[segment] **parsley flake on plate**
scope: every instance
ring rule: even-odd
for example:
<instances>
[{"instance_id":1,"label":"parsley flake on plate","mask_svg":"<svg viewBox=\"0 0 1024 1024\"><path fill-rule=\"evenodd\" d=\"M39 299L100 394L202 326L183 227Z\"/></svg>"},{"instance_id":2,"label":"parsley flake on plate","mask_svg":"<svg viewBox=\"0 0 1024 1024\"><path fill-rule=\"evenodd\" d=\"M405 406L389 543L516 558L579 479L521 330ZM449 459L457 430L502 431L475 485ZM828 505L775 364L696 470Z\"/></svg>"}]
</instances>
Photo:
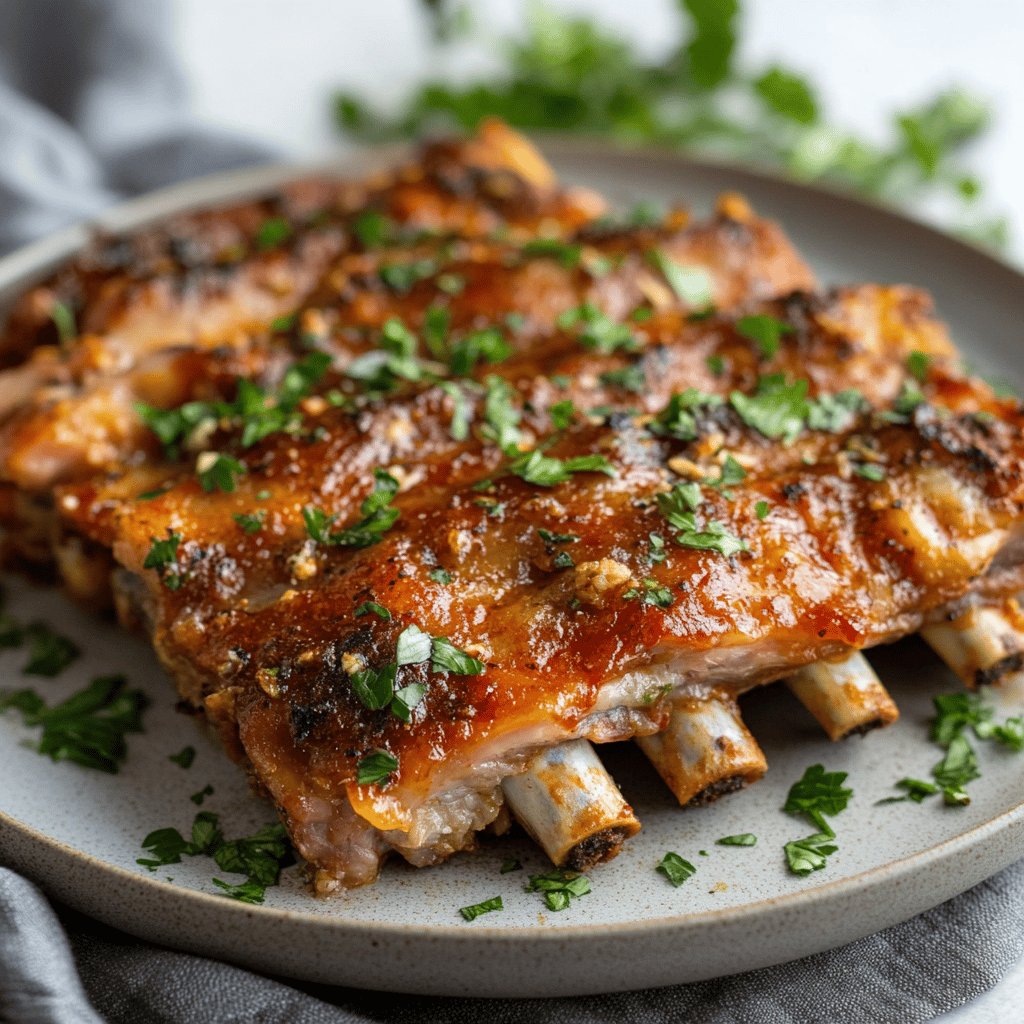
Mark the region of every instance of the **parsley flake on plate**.
<instances>
[{"instance_id":1,"label":"parsley flake on plate","mask_svg":"<svg viewBox=\"0 0 1024 1024\"><path fill-rule=\"evenodd\" d=\"M546 873L530 875L528 883L525 888L527 892L538 892L543 894L544 901L549 910L556 912L562 911L568 908L572 899L578 898L591 892L591 885L587 876L568 870L556 869Z\"/></svg>"},{"instance_id":2,"label":"parsley flake on plate","mask_svg":"<svg viewBox=\"0 0 1024 1024\"><path fill-rule=\"evenodd\" d=\"M696 872L695 866L673 851L668 851L656 866L656 870L663 875L673 886L678 888Z\"/></svg>"},{"instance_id":3,"label":"parsley flake on plate","mask_svg":"<svg viewBox=\"0 0 1024 1024\"><path fill-rule=\"evenodd\" d=\"M24 689L0 696L0 711L11 709L18 710L26 727L42 727L36 750L56 761L68 761L83 766L116 775L127 754L126 734L142 731L142 712L148 702L140 690L127 690L125 677L113 675L95 678L83 689L50 708L35 691Z\"/></svg>"},{"instance_id":4,"label":"parsley flake on plate","mask_svg":"<svg viewBox=\"0 0 1024 1024\"><path fill-rule=\"evenodd\" d=\"M466 921L472 921L484 914L496 911L500 911L504 909L501 895L492 898L473 905L460 908L459 912Z\"/></svg>"}]
</instances>

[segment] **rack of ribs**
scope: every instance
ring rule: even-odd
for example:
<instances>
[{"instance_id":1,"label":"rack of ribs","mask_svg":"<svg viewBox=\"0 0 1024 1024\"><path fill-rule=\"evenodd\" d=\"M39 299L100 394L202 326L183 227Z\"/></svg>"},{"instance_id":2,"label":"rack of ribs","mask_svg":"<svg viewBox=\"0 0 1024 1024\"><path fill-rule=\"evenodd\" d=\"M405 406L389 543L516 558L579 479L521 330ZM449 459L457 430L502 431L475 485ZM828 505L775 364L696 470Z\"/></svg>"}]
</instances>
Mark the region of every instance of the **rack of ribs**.
<instances>
[{"instance_id":1,"label":"rack of ribs","mask_svg":"<svg viewBox=\"0 0 1024 1024\"><path fill-rule=\"evenodd\" d=\"M434 864L516 817L557 864L580 869L611 857L640 826L592 745L635 738L682 805L710 800L762 776L766 759L743 724L736 699L748 689L783 678L834 740L893 722L898 709L860 652L918 631L971 686L1019 671L1024 628L1012 596L1022 588L1022 410L968 375L926 295L905 286L860 285L816 293L812 274L778 228L729 195L705 223L675 211L655 223L618 223L595 195L562 187L529 143L494 122L471 141L427 146L418 161L364 185L308 181L275 199L184 219L182 227L102 243L14 307L0 394L11 394L0 428L8 559L57 573L71 594L94 605L111 600L124 624L147 632L184 700L202 710L280 813L321 894L370 882L390 852L416 865ZM238 240L231 273L185 265L175 254L191 236L208 262L225 235ZM69 305L80 331L57 347L40 312L55 301ZM293 270L275 305L253 284L274 258ZM269 212L284 223L276 248L253 245ZM101 252L146 253L141 276Z\"/></svg>"}]
</instances>

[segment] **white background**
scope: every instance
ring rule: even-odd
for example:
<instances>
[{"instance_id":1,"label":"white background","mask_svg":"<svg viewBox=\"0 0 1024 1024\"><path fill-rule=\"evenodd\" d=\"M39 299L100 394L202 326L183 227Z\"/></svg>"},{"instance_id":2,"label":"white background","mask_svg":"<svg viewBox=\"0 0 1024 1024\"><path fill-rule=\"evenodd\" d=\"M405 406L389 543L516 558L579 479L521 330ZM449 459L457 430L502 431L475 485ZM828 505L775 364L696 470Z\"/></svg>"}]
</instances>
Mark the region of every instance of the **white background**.
<instances>
[{"instance_id":1,"label":"white background","mask_svg":"<svg viewBox=\"0 0 1024 1024\"><path fill-rule=\"evenodd\" d=\"M1024 0L745 0L740 59L757 68L778 60L806 74L817 84L830 121L885 139L889 114L897 107L912 105L957 82L992 100L997 118L991 133L971 152L971 166L986 185L986 205L1011 217L1014 256L1024 256ZM323 155L340 144L330 120L329 95L337 86L369 93L382 101L395 100L426 75L470 75L490 62L485 50L464 49L443 68L429 52L427 27L414 0L179 0L179 46L193 85L196 110L208 122L250 132L304 158ZM677 36L674 0L555 0L561 7L593 13L635 40L646 52L658 56ZM993 992L944 1018L945 1024L1006 1024L1024 1017L1024 961ZM522 24L526 4L515 0L475 0L475 22L495 37Z\"/></svg>"}]
</instances>

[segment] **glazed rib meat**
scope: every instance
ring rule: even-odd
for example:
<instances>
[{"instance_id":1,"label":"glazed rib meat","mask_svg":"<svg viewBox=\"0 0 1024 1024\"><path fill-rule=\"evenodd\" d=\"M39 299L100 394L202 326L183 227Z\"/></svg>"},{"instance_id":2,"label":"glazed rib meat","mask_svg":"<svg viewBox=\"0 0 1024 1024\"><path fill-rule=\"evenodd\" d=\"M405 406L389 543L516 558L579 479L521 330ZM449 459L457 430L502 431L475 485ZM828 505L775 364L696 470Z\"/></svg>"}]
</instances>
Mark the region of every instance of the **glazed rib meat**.
<instances>
[{"instance_id":1,"label":"glazed rib meat","mask_svg":"<svg viewBox=\"0 0 1024 1024\"><path fill-rule=\"evenodd\" d=\"M610 472L582 472L550 487L501 470L510 460L488 437L487 393L468 412L477 430L463 441L452 439L450 395L436 387L361 410L327 409L310 424L318 440L271 438L244 457L248 470L231 493L205 493L190 470L164 494L142 502L124 500L152 482L152 476L63 491L68 517L112 548L127 573L118 579L122 604L145 623L185 697L205 708L239 744L259 781L281 808L298 848L317 869L320 890L368 881L389 848L422 865L462 847L501 810L500 782L538 748L581 737L607 741L655 731L666 723L667 694L736 693L821 658L896 638L976 597L1010 594L1021 583L1012 551L1021 495L1013 468L1019 456L1019 422L979 384L950 375L952 347L918 292L868 287L817 299L799 295L758 308L793 325L770 359L726 317L686 324L648 320L637 365L658 354L642 398L600 380L571 382L565 392L583 408L639 404L663 411L690 380L709 387L687 416L610 414L603 424L585 416L553 436L546 385L577 354L555 355L516 380L517 443L557 460L603 456ZM424 688L410 721L367 707L352 686L353 675L394 663L399 635L410 627L443 638L481 663L480 673L432 672L425 663L401 667L401 683ZM750 426L723 396L757 389L757 379L802 369L824 429L804 430L788 446ZM304 510L320 509L340 524L355 524L382 465L400 484L397 521L374 545L361 549L312 538ZM657 496L723 476L725 452L747 473L727 488L701 487L694 534L685 546ZM931 354L929 397L952 411L947 422L926 403L905 412L910 352ZM381 750L400 765L384 787L356 785L360 762ZM162 574L144 568L154 542L170 534L179 542ZM831 387L859 384L862 405L843 410ZM262 529L247 535L233 519L259 509ZM737 539L716 550L699 549L717 536ZM368 601L389 610L386 621L364 610Z\"/></svg>"},{"instance_id":2,"label":"glazed rib meat","mask_svg":"<svg viewBox=\"0 0 1024 1024\"><path fill-rule=\"evenodd\" d=\"M478 140L430 147L417 165L365 186L308 182L275 200L192 218L107 247L145 255L141 273L91 254L22 301L12 322L0 392L22 390L0 426L0 474L7 486L8 551L55 567L72 594L95 605L111 593L122 621L147 633L185 700L204 712L278 809L321 894L371 881L389 852L424 866L472 845L480 829L505 827L509 806L557 862L579 868L610 856L639 825L587 745L637 737L682 802L715 796L764 773L764 758L736 715L735 698L751 687L792 675L795 690L835 738L893 720L896 710L857 652L922 629L948 639L947 624L1005 607L1006 643L967 672L997 675L1017 657L1020 621L1009 599L1024 585L1021 409L960 371L957 353L923 293L904 286L859 285L815 293L812 274L778 229L731 196L706 223L673 213L657 224L608 223L599 198L561 188L529 144L494 124ZM80 335L61 349L38 314L54 296L75 307ZM273 303L251 289L271 258L301 271ZM288 228L271 256L252 243L270 212ZM245 249L227 282L218 280L215 254L228 237ZM199 289L176 255L176 234L196 240ZM576 771L604 801L600 821L586 825L586 786L572 786ZM576 809L544 824L544 793ZM832 667L857 683L839 702Z\"/></svg>"}]
</instances>

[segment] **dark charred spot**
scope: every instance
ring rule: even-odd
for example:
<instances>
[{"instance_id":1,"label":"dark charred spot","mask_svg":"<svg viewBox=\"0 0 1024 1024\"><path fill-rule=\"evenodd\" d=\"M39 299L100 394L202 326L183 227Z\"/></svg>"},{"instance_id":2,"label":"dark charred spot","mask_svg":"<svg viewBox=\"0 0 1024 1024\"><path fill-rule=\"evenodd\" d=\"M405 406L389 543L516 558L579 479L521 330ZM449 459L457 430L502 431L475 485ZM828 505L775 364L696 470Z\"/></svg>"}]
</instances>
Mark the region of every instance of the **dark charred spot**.
<instances>
[{"instance_id":1,"label":"dark charred spot","mask_svg":"<svg viewBox=\"0 0 1024 1024\"><path fill-rule=\"evenodd\" d=\"M784 485L782 489L782 494L787 501L796 502L807 493L807 487L803 483L797 482L791 482Z\"/></svg>"},{"instance_id":2,"label":"dark charred spot","mask_svg":"<svg viewBox=\"0 0 1024 1024\"><path fill-rule=\"evenodd\" d=\"M293 703L289 705L289 712L290 730L296 742L301 743L308 739L317 727L326 719L333 709L333 702L320 702L315 704L309 704Z\"/></svg>"}]
</instances>

